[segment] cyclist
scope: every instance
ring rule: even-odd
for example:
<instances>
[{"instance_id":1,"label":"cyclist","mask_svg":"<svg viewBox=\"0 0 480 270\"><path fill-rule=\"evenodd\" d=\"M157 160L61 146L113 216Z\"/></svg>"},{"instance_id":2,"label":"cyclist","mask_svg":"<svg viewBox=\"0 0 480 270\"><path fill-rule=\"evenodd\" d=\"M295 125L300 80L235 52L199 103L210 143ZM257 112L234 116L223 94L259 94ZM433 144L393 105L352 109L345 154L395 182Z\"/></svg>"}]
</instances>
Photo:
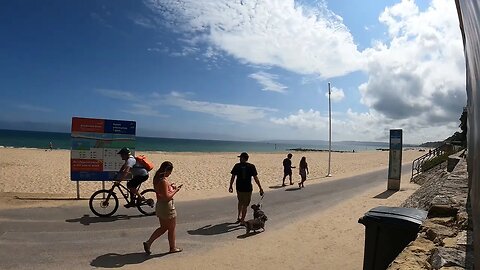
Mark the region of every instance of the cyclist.
<instances>
[{"instance_id":1,"label":"cyclist","mask_svg":"<svg viewBox=\"0 0 480 270\"><path fill-rule=\"evenodd\" d=\"M130 191L131 199L129 203L123 206L127 208L136 206L135 198L138 198L138 203L145 199L142 198L138 191L138 186L149 178L148 170L137 164L135 157L131 153L129 148L123 147L118 153L125 162L116 177L116 181L126 181L130 173L132 175L132 179L127 182L127 187Z\"/></svg>"}]
</instances>

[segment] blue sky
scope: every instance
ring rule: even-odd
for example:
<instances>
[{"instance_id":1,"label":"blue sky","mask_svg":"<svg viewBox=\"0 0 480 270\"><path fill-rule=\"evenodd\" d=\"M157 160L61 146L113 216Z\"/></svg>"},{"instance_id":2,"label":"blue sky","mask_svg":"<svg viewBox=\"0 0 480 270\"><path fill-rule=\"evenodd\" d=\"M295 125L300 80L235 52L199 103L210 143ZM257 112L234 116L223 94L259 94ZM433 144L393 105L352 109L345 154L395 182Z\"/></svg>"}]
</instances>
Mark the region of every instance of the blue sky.
<instances>
[{"instance_id":1,"label":"blue sky","mask_svg":"<svg viewBox=\"0 0 480 270\"><path fill-rule=\"evenodd\" d=\"M463 50L454 2L447 0L421 1L356 1L222 0L200 1L189 0L171 1L3 1L0 10L0 83L2 91L0 123L5 128L68 131L72 116L133 120L137 121L138 135L166 137L254 140L285 139L328 139L328 111L327 82L332 84L333 140L387 141L389 128L403 128L405 143L416 143L445 139L458 129L460 115L466 103Z\"/></svg>"}]
</instances>

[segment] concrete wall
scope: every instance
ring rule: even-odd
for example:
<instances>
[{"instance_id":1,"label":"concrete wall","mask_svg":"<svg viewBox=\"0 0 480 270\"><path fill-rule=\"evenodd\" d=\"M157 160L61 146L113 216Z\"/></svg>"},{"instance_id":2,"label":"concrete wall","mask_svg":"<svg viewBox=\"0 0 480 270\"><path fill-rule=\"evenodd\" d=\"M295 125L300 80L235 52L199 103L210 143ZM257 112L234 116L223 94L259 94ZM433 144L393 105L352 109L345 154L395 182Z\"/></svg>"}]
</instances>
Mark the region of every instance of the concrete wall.
<instances>
[{"instance_id":1,"label":"concrete wall","mask_svg":"<svg viewBox=\"0 0 480 270\"><path fill-rule=\"evenodd\" d=\"M468 164L470 195L470 200L472 208L473 222L474 231L473 235L474 239L474 245L475 265L480 269L480 122L480 28L480 0L456 0L457 9L464 42L464 49L466 61L466 69L467 73L466 84L467 98L468 130L467 136L468 144Z\"/></svg>"}]
</instances>

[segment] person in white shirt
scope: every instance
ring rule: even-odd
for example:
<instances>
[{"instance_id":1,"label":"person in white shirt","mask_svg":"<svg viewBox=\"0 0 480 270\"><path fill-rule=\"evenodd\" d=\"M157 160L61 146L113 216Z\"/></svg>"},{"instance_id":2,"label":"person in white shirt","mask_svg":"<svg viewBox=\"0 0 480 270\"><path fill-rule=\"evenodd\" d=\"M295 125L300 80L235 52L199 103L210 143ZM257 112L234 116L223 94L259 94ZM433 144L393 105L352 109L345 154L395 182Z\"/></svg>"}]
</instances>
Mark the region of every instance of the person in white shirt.
<instances>
[{"instance_id":1,"label":"person in white shirt","mask_svg":"<svg viewBox=\"0 0 480 270\"><path fill-rule=\"evenodd\" d=\"M135 157L131 153L129 148L123 147L118 153L125 162L119 172L117 176L117 181L126 181L129 177L129 173L133 177L127 183L127 188L129 188L131 199L129 203L124 206L127 208L136 206L136 197L140 201L144 199L140 195L137 190L138 186L149 178L148 170L137 164Z\"/></svg>"}]
</instances>

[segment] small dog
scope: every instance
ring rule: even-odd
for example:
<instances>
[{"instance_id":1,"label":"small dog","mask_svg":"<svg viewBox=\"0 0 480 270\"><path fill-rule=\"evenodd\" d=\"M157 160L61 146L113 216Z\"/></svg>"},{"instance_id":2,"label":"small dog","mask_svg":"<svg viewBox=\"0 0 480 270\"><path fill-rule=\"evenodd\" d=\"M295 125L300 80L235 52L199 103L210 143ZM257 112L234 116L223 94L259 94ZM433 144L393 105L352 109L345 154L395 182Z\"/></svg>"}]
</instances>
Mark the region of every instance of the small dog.
<instances>
[{"instance_id":1,"label":"small dog","mask_svg":"<svg viewBox=\"0 0 480 270\"><path fill-rule=\"evenodd\" d=\"M267 217L266 216L265 213L259 208L261 208L260 204L254 204L252 205L251 206L251 207L253 210L254 211L253 214L254 219L261 218L263 216Z\"/></svg>"},{"instance_id":2,"label":"small dog","mask_svg":"<svg viewBox=\"0 0 480 270\"><path fill-rule=\"evenodd\" d=\"M246 232L246 234L249 234L252 229L255 233L257 231L255 230L263 229L261 230L265 231L265 223L268 219L264 212L260 209L260 204L255 204L250 207L254 210L253 214L254 218L245 222Z\"/></svg>"}]
</instances>

